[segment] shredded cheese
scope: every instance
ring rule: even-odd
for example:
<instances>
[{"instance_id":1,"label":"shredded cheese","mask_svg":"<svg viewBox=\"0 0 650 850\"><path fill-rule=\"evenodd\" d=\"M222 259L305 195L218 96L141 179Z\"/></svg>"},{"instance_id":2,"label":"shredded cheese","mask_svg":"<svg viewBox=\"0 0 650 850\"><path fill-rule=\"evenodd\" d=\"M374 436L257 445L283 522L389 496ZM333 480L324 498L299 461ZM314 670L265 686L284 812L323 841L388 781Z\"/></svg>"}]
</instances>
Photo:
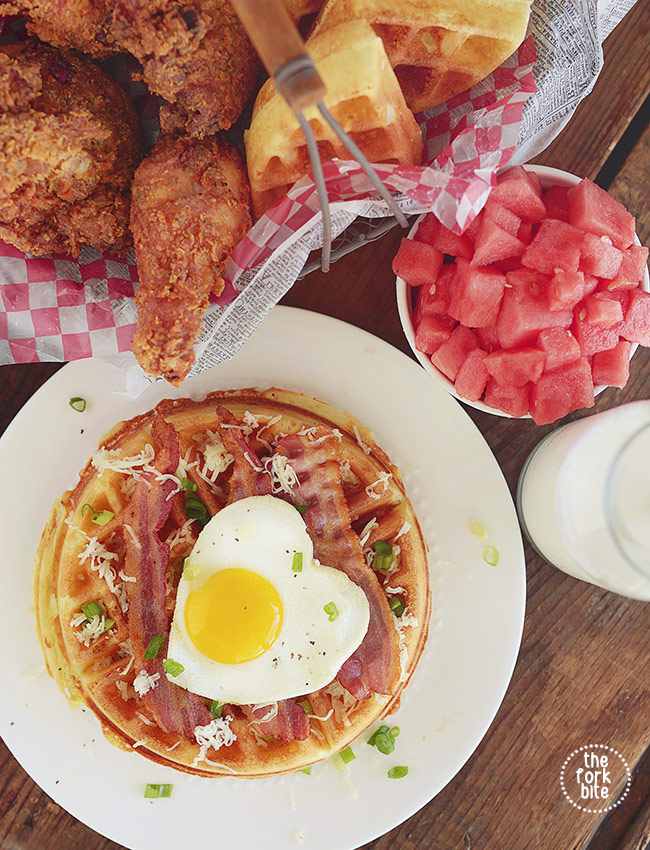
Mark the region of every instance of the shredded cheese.
<instances>
[{"instance_id":1,"label":"shredded cheese","mask_svg":"<svg viewBox=\"0 0 650 850\"><path fill-rule=\"evenodd\" d=\"M90 537L81 531L88 540L87 547L77 556L83 565L89 558L91 571L97 572L106 583L109 589L116 597L123 613L128 612L128 599L124 582L115 583L116 573L110 561L119 560L119 556L115 553L108 550L98 541L97 537Z\"/></svg>"},{"instance_id":2,"label":"shredded cheese","mask_svg":"<svg viewBox=\"0 0 650 850\"><path fill-rule=\"evenodd\" d=\"M389 481L392 477L392 474L385 471L379 472L379 478L374 482L365 487L365 491L369 497L376 499L380 498L380 494L375 491L375 488L382 484L382 492L385 492L388 488Z\"/></svg>"},{"instance_id":3,"label":"shredded cheese","mask_svg":"<svg viewBox=\"0 0 650 850\"><path fill-rule=\"evenodd\" d=\"M380 527L375 517L373 517L364 527L361 532L360 537L360 542L363 548L367 542L371 534L374 529Z\"/></svg>"},{"instance_id":4,"label":"shredded cheese","mask_svg":"<svg viewBox=\"0 0 650 850\"><path fill-rule=\"evenodd\" d=\"M128 524L124 523L123 526L124 529L127 533L136 549L141 550L142 546L139 540L132 527Z\"/></svg>"},{"instance_id":5,"label":"shredded cheese","mask_svg":"<svg viewBox=\"0 0 650 850\"><path fill-rule=\"evenodd\" d=\"M407 533L411 530L411 524L406 521L405 521L396 536L396 540L397 539Z\"/></svg>"},{"instance_id":6,"label":"shredded cheese","mask_svg":"<svg viewBox=\"0 0 650 850\"><path fill-rule=\"evenodd\" d=\"M207 429L204 433L193 435L193 440L197 445L197 449L203 456L203 463L202 467L197 466L197 473L209 483L214 484L219 475L227 469L234 461L234 456L227 452L218 433Z\"/></svg>"},{"instance_id":7,"label":"shredded cheese","mask_svg":"<svg viewBox=\"0 0 650 850\"><path fill-rule=\"evenodd\" d=\"M116 687L120 694L123 700L126 701L135 697L133 690L126 682L122 681L115 682Z\"/></svg>"},{"instance_id":8,"label":"shredded cheese","mask_svg":"<svg viewBox=\"0 0 650 850\"><path fill-rule=\"evenodd\" d=\"M182 489L180 481L177 476L170 473L161 473L155 467L151 466L151 462L155 457L155 451L152 444L147 443L143 449L136 455L120 458L120 450L109 450L102 447L93 455L91 461L100 478L108 470L124 475L131 476L137 481L144 480L151 484L142 473L149 473L157 482L172 481L176 489L168 494L167 498Z\"/></svg>"},{"instance_id":9,"label":"shredded cheese","mask_svg":"<svg viewBox=\"0 0 650 850\"><path fill-rule=\"evenodd\" d=\"M341 475L343 483L347 483L353 485L357 484L359 480L356 474L352 471L349 459L340 463L340 467Z\"/></svg>"},{"instance_id":10,"label":"shredded cheese","mask_svg":"<svg viewBox=\"0 0 650 850\"><path fill-rule=\"evenodd\" d=\"M157 724L149 719L141 713L136 711L136 715L139 717L142 722L149 726L154 727L157 725Z\"/></svg>"},{"instance_id":11,"label":"shredded cheese","mask_svg":"<svg viewBox=\"0 0 650 850\"><path fill-rule=\"evenodd\" d=\"M125 574L123 570L119 570L118 577L123 580L121 581L134 583L137 582L137 578L133 576L128 576Z\"/></svg>"},{"instance_id":12,"label":"shredded cheese","mask_svg":"<svg viewBox=\"0 0 650 850\"><path fill-rule=\"evenodd\" d=\"M271 702L273 703L257 704L252 707L254 712L265 708L269 708L269 710L262 718L254 718L248 725L257 724L268 722L276 717L278 713L278 706L277 702Z\"/></svg>"},{"instance_id":13,"label":"shredded cheese","mask_svg":"<svg viewBox=\"0 0 650 850\"><path fill-rule=\"evenodd\" d=\"M223 746L231 746L236 740L236 734L230 729L231 717L220 717L213 719L208 725L195 727L194 732L195 739L200 748L198 754L192 764L193 767L197 766L199 762L207 760L206 755L209 748L218 750Z\"/></svg>"},{"instance_id":14,"label":"shredded cheese","mask_svg":"<svg viewBox=\"0 0 650 850\"><path fill-rule=\"evenodd\" d=\"M339 724L350 727L351 723L349 716L358 705L358 700L347 691L343 687L338 681L334 681L323 690L330 695L335 721Z\"/></svg>"},{"instance_id":15,"label":"shredded cheese","mask_svg":"<svg viewBox=\"0 0 650 850\"><path fill-rule=\"evenodd\" d=\"M313 714L308 714L308 719L315 719L323 722L327 721L331 717L334 712L334 708L331 708L328 713L324 716L320 716Z\"/></svg>"},{"instance_id":16,"label":"shredded cheese","mask_svg":"<svg viewBox=\"0 0 650 850\"><path fill-rule=\"evenodd\" d=\"M182 527L178 528L171 532L165 541L165 543L172 551L178 544L193 543L194 541L194 537L192 531L191 531L194 520L189 518L183 525Z\"/></svg>"},{"instance_id":17,"label":"shredded cheese","mask_svg":"<svg viewBox=\"0 0 650 850\"><path fill-rule=\"evenodd\" d=\"M411 627L416 627L418 623L417 617L409 611L407 606L401 617L394 617L394 624L398 637L400 666L401 670L400 681L404 681L406 677L406 669L408 661L408 649L406 645L406 640L405 629Z\"/></svg>"},{"instance_id":18,"label":"shredded cheese","mask_svg":"<svg viewBox=\"0 0 650 850\"><path fill-rule=\"evenodd\" d=\"M271 477L273 494L284 492L291 495L293 492L293 488L299 484L299 480L295 471L290 465L286 456L279 454L275 454L264 460L264 467Z\"/></svg>"},{"instance_id":19,"label":"shredded cheese","mask_svg":"<svg viewBox=\"0 0 650 850\"><path fill-rule=\"evenodd\" d=\"M353 429L357 443L362 449L367 456L371 453L371 448L362 441L360 433L357 425L355 424L353 427Z\"/></svg>"},{"instance_id":20,"label":"shredded cheese","mask_svg":"<svg viewBox=\"0 0 650 850\"><path fill-rule=\"evenodd\" d=\"M149 675L145 670L141 670L134 679L133 683L133 687L138 696L142 697L154 689L157 685L157 683L160 678L160 674L156 673Z\"/></svg>"},{"instance_id":21,"label":"shredded cheese","mask_svg":"<svg viewBox=\"0 0 650 850\"><path fill-rule=\"evenodd\" d=\"M80 630L74 632L77 639L87 647L103 635L106 631L106 619L104 615L95 614L92 618L88 619L82 614L72 619L71 624L79 625L78 620L82 615L84 624Z\"/></svg>"}]
</instances>

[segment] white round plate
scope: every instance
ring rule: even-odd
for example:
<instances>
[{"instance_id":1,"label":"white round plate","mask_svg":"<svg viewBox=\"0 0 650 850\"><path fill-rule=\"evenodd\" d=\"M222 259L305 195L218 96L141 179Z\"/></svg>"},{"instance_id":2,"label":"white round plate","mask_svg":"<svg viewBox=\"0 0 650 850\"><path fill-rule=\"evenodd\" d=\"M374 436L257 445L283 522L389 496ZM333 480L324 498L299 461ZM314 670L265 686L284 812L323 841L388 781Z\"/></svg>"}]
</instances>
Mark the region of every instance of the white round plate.
<instances>
[{"instance_id":1,"label":"white round plate","mask_svg":"<svg viewBox=\"0 0 650 850\"><path fill-rule=\"evenodd\" d=\"M362 330L315 313L277 306L232 360L185 382L179 390L157 381L135 401L114 392L124 384L124 373L99 360L76 360L55 374L22 409L0 442L0 462L6 485L0 493L2 567L0 605L0 644L3 648L3 695L0 707L0 732L22 766L59 805L103 835L134 850L204 850L207 840L220 846L286 850L292 846L320 850L349 850L376 838L409 817L439 792L461 768L484 736L506 692L519 648L525 607L525 569L522 543L514 506L499 468L485 441L461 407L405 355ZM202 779L157 766L137 754L120 751L104 740L98 721L88 709L72 712L54 683L44 671L31 608L32 561L51 502L72 485L103 433L118 421L146 411L164 397L201 396L215 389L274 386L301 391L354 413L375 432L378 441L399 467L430 545L432 612L428 643L394 720L402 729L394 753L387 757L366 744L367 732L352 746L357 756L346 779L330 762L314 766L311 777L301 773L267 780ZM470 534L470 523L482 522L501 557L496 568L481 559L485 542ZM174 783L171 799L143 799L145 783ZM406 764L409 776L395 781L387 778L388 768ZM87 398L87 409L82 415L69 408L70 397Z\"/></svg>"}]
</instances>

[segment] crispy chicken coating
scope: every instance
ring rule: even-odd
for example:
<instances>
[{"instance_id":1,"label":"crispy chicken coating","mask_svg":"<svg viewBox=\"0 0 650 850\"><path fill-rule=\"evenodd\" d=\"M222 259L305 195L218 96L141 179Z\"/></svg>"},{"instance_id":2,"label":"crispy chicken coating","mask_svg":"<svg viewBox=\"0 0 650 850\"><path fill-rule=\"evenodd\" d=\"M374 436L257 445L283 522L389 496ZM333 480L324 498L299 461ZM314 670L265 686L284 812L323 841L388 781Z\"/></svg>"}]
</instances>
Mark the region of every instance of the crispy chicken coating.
<instances>
[{"instance_id":1,"label":"crispy chicken coating","mask_svg":"<svg viewBox=\"0 0 650 850\"><path fill-rule=\"evenodd\" d=\"M28 32L43 41L62 49L76 49L89 54L96 58L104 58L116 52L115 46L108 43L107 38L110 25L110 3L106 0L8 0L4 2L0 1L0 15L19 14L26 18Z\"/></svg>"},{"instance_id":2,"label":"crispy chicken coating","mask_svg":"<svg viewBox=\"0 0 650 850\"><path fill-rule=\"evenodd\" d=\"M111 33L118 45L135 56L143 64L143 79L151 91L163 97L169 104L161 109L161 121L164 131L179 130L200 137L228 128L236 121L253 92L258 66L256 54L228 0L188 0L182 4L171 0L115 0Z\"/></svg>"},{"instance_id":3,"label":"crispy chicken coating","mask_svg":"<svg viewBox=\"0 0 650 850\"><path fill-rule=\"evenodd\" d=\"M0 237L25 252L34 254L63 253L78 256L83 245L123 253L130 242L128 227L130 181L141 155L140 137L137 119L130 102L120 87L88 58L70 52L65 53L31 40L0 49Z\"/></svg>"},{"instance_id":4,"label":"crispy chicken coating","mask_svg":"<svg viewBox=\"0 0 650 850\"><path fill-rule=\"evenodd\" d=\"M222 271L230 252L251 226L250 193L244 165L237 151L221 137L201 139L169 136L162 139L137 169L133 185L131 221L140 281L136 298L138 321L132 349L143 369L151 375L162 376L171 383L180 384L188 373L195 359L193 344L201 329L201 321L211 293L218 295L224 290Z\"/></svg>"}]
</instances>

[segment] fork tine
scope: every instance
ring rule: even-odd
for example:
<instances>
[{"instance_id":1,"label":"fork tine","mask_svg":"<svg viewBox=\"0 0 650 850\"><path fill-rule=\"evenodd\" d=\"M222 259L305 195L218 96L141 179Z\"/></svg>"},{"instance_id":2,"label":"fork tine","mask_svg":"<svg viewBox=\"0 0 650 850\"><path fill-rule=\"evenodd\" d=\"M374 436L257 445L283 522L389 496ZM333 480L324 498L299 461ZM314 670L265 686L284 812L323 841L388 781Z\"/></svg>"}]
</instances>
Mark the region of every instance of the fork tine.
<instances>
[{"instance_id":1,"label":"fork tine","mask_svg":"<svg viewBox=\"0 0 650 850\"><path fill-rule=\"evenodd\" d=\"M408 222L404 213L400 210L388 189L379 177L374 169L358 146L345 132L331 114L322 101L318 101L317 105L320 112L327 123L353 157L359 164L364 172L369 178L381 196L387 203L402 228L408 228Z\"/></svg>"},{"instance_id":2,"label":"fork tine","mask_svg":"<svg viewBox=\"0 0 650 850\"><path fill-rule=\"evenodd\" d=\"M306 140L316 186L319 197L323 219L323 244L321 256L321 268L324 273L329 272L331 257L331 214L328 195L325 183L322 165L316 141L311 126L302 112L296 110L295 114L300 124Z\"/></svg>"}]
</instances>

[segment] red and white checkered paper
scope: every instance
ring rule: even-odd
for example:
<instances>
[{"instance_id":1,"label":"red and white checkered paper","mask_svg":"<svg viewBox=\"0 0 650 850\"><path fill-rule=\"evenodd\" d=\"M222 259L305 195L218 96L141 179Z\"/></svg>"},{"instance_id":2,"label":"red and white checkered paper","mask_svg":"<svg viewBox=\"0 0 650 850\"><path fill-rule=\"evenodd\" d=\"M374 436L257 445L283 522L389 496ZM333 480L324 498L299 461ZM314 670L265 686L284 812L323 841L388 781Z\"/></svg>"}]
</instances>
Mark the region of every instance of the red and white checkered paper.
<instances>
[{"instance_id":1,"label":"red and white checkered paper","mask_svg":"<svg viewBox=\"0 0 650 850\"><path fill-rule=\"evenodd\" d=\"M108 357L128 351L135 328L134 290L139 280L132 254L125 263L85 248L78 260L60 256L33 258L0 241L0 364L81 359L90 356ZM446 103L418 116L424 133L426 167L381 165L375 168L388 187L399 195L399 204L407 214L432 210L452 230L461 233L484 205L498 169L508 164L517 143L524 103L536 89L532 71L536 51L530 36L513 56L480 83ZM251 229L236 247L226 267L224 293L208 311L197 349L197 372L233 355L269 310L291 286L303 268L310 250L322 244L322 218L313 179L305 177ZM384 202L371 200L377 195L356 162L333 161L325 164L326 183L332 208L335 234L360 214L372 217L390 214ZM264 278L275 265L281 257L282 279L270 299ZM138 92L133 95L136 106L149 122L152 104ZM295 250L300 236L302 251ZM266 287L265 297L258 295Z\"/></svg>"}]
</instances>

